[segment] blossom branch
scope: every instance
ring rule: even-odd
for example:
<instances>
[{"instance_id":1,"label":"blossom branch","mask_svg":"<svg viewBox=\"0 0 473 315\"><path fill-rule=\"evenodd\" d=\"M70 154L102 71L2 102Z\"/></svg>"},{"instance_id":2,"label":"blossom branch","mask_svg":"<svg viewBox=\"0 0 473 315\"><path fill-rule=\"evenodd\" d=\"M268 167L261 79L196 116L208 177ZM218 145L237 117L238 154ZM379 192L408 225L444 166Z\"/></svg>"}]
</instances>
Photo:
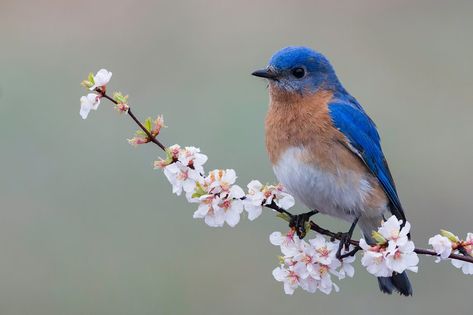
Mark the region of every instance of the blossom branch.
<instances>
[{"instance_id":1,"label":"blossom branch","mask_svg":"<svg viewBox=\"0 0 473 315\"><path fill-rule=\"evenodd\" d=\"M314 222L310 220L310 229L318 233L329 237L332 239L336 239L341 240L342 236L338 233L333 232L318 225ZM458 260L466 262L473 263L473 256L467 256L464 254L461 255L452 253L446 258ZM291 219L294 215L288 211L283 209L273 203L269 205L265 205L265 207L269 208L275 211L288 216ZM438 254L433 250L421 248L415 248L414 252L418 254L434 256L438 256ZM354 240L352 239L347 240L350 244L355 246L352 253L354 255L358 251L362 249L359 245L359 241ZM463 251L460 248L459 251Z\"/></svg>"},{"instance_id":2,"label":"blossom branch","mask_svg":"<svg viewBox=\"0 0 473 315\"><path fill-rule=\"evenodd\" d=\"M158 146L164 151L166 151L166 147L149 132L137 118L133 113L129 107L128 109L128 114L133 120L147 135L151 142L152 142ZM312 221L310 221L310 229L316 232L329 237L333 239L341 240L341 236L340 233L333 232L327 229L323 228ZM287 216L288 218L292 218L294 214L278 206L273 202L267 205L262 205L265 207ZM473 263L473 257L464 255L456 254L453 253L448 256L448 258L462 261L467 262ZM434 256L438 256L438 254L433 250L426 249L422 248L415 248L414 252L418 254ZM104 92L100 87L95 90L103 97L107 99L116 105L119 103ZM353 250L350 254L354 255L357 251L361 250L361 248L358 241L349 238L348 242L356 247Z\"/></svg>"},{"instance_id":3,"label":"blossom branch","mask_svg":"<svg viewBox=\"0 0 473 315\"><path fill-rule=\"evenodd\" d=\"M172 187L172 192L180 196L184 192L188 202L200 204L194 214L194 218L204 219L206 224L213 227L222 227L225 223L232 227L239 223L241 212L246 211L251 221L261 215L263 207L278 212L277 216L289 222L290 230L285 234L275 232L271 234L270 241L281 248L280 266L273 270L273 275L276 280L284 283L284 289L287 294L292 294L297 287L313 293L318 290L328 295L334 289L338 292L338 286L332 282L330 274L337 276L339 280L354 275L353 261L357 252L364 251L360 262L370 274L379 277L390 277L395 273L401 273L407 270L417 272L419 259L418 255L437 256L436 262L447 259L466 274L473 274L473 233L469 233L464 241L450 232L444 230L428 240L433 249L416 248L409 237L410 225L409 221L403 222L392 216L382 223L377 231L372 232L369 245L364 238L359 240L347 239L347 234L333 232L308 219L310 215L317 213L315 210L302 215L295 215L287 210L295 205L294 198L286 192L282 185L264 185L256 180L249 182L247 194L235 183L237 176L233 169L218 169L205 173L203 165L207 162L207 156L196 147L166 146L157 138L164 123L163 117L159 116L153 121L149 117L142 123L131 110L128 104L128 97L118 92L113 93L113 97L106 94L106 87L113 73L101 68L96 75L90 73L88 79L82 82L83 86L94 92L82 97L80 114L85 120L91 110L97 110L102 98L112 102L120 113L127 113L140 128L133 139L127 139L131 145L137 145L152 142L165 152L166 158L154 162L155 168L162 169ZM303 238L307 229L315 232L315 238L305 241ZM302 221L303 227L295 229Z\"/></svg>"},{"instance_id":4,"label":"blossom branch","mask_svg":"<svg viewBox=\"0 0 473 315\"><path fill-rule=\"evenodd\" d=\"M164 151L166 150L166 146L164 145L158 140L150 132L140 121L134 114L131 110L131 109L128 105L127 110L128 115L133 119L133 120L148 137L149 140L153 143L157 145ZM103 88L96 88L95 91L96 91L103 97L107 99L116 105L120 104L119 103L111 97L107 95Z\"/></svg>"}]
</instances>

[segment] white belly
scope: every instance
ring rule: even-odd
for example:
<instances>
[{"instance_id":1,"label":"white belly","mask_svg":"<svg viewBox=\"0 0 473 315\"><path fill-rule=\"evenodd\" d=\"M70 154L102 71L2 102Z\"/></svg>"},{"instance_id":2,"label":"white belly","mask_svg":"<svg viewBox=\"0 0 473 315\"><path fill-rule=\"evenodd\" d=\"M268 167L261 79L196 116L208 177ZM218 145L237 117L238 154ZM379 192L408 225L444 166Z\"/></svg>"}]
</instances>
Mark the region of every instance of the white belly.
<instances>
[{"instance_id":1,"label":"white belly","mask_svg":"<svg viewBox=\"0 0 473 315\"><path fill-rule=\"evenodd\" d=\"M368 180L363 174L355 173L354 171L337 169L336 174L321 169L316 166L303 163L299 158L303 152L303 148L294 147L287 150L273 167L276 177L296 199L310 209L315 209L323 213L350 221L359 216L378 216L387 209L384 207L377 209L367 209L366 205L366 201L372 189Z\"/></svg>"}]
</instances>

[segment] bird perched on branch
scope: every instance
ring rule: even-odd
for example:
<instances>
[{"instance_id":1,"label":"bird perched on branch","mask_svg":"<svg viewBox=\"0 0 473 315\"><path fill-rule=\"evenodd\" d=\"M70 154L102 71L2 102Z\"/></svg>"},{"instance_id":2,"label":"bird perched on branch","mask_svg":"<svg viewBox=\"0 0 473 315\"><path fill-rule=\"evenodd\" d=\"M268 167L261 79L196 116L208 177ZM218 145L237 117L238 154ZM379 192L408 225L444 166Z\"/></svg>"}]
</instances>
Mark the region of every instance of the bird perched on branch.
<instances>
[{"instance_id":1,"label":"bird perched on branch","mask_svg":"<svg viewBox=\"0 0 473 315\"><path fill-rule=\"evenodd\" d=\"M313 211L295 216L291 224L302 238L305 234L305 224L313 214L319 212L351 222L352 226L348 232L342 234L338 256L344 242L350 239L356 224L360 227L367 242L373 244L372 231L376 231L383 219L383 214L390 212L405 223L406 219L387 163L380 145L380 138L375 125L355 98L348 93L342 85L329 61L321 53L305 47L287 47L275 53L271 58L267 67L253 72L254 76L265 78L269 83L270 104L265 124L266 146L276 177L296 199ZM412 295L412 288L405 272L391 276L378 278L380 290L390 294L394 291L406 296Z\"/></svg>"}]
</instances>

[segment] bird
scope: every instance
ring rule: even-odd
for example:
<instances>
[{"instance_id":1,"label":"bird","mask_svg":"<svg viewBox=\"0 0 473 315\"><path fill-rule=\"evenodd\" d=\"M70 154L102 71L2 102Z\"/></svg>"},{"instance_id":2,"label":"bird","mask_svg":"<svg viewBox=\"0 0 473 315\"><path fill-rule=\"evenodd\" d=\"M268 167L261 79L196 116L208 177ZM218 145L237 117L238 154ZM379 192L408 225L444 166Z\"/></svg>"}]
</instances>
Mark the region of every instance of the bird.
<instances>
[{"instance_id":1,"label":"bird","mask_svg":"<svg viewBox=\"0 0 473 315\"><path fill-rule=\"evenodd\" d=\"M294 217L297 222L292 221L292 227L297 226L299 234L306 235L299 230L311 216L318 212L353 223L349 231L343 234L345 242L350 238L355 226L359 227L368 243L375 244L372 234L382 223L385 215L391 213L404 223L406 219L391 172L381 147L381 140L375 124L360 104L343 86L338 78L332 65L323 54L310 48L301 46L290 46L277 51L270 59L267 67L251 72L255 76L268 80L269 106L265 121L265 137L266 147L275 175L292 196L312 211ZM381 291L388 294L395 292L405 296L412 296L412 287L406 273L395 273L390 277L378 277L378 283Z\"/></svg>"}]
</instances>

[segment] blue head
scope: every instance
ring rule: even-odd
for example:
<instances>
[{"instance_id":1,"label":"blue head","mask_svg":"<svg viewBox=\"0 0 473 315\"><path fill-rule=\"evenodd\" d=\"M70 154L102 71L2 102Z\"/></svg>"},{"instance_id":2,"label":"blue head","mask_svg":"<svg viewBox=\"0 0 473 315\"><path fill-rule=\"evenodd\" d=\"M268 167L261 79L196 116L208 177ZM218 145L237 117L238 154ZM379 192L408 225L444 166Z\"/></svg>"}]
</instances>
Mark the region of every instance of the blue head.
<instances>
[{"instance_id":1,"label":"blue head","mask_svg":"<svg viewBox=\"0 0 473 315\"><path fill-rule=\"evenodd\" d=\"M269 80L270 87L284 93L295 93L300 94L313 93L322 88L335 90L341 87L333 68L327 59L322 54L307 47L292 46L281 49L271 57L267 68L251 73L256 76L265 78Z\"/></svg>"}]
</instances>

